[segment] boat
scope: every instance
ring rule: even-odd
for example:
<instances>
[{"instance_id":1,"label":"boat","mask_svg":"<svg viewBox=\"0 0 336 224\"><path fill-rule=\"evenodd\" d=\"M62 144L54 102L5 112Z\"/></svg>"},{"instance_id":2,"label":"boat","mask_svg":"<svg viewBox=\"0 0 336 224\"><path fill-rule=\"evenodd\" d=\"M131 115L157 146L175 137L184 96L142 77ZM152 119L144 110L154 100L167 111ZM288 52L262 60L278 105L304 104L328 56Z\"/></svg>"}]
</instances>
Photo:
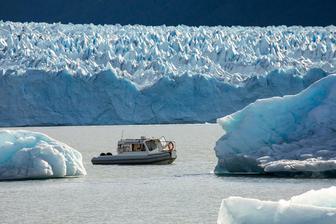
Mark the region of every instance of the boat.
<instances>
[{"instance_id":1,"label":"boat","mask_svg":"<svg viewBox=\"0 0 336 224\"><path fill-rule=\"evenodd\" d=\"M109 152L105 153L101 153L99 156L92 158L91 162L95 165L126 165L149 164L171 164L177 158L176 151L176 145L174 141L168 141L162 136L161 138L157 138L141 136L141 138L137 139L122 139L118 141L117 154L116 156Z\"/></svg>"}]
</instances>

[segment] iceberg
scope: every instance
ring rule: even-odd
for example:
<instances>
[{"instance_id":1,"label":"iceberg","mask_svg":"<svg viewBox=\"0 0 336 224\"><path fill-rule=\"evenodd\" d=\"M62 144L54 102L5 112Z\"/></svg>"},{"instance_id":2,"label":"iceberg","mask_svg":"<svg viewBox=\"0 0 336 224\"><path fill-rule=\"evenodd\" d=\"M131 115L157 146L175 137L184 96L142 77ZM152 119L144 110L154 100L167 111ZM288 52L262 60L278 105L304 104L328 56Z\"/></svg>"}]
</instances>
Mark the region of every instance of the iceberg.
<instances>
[{"instance_id":1,"label":"iceberg","mask_svg":"<svg viewBox=\"0 0 336 224\"><path fill-rule=\"evenodd\" d=\"M243 108L257 99L298 93L315 81L336 71L336 47L335 26L321 27L222 27L154 26L87 25L0 22L0 126L130 124L177 123L194 123L215 122L216 118L225 116Z\"/></svg>"},{"instance_id":2,"label":"iceberg","mask_svg":"<svg viewBox=\"0 0 336 224\"><path fill-rule=\"evenodd\" d=\"M220 209L217 224L241 224L245 223L254 224L285 224L289 223L304 224L332 224L336 223L336 186L332 187L318 190L312 190L291 198L290 200L270 201L263 201L256 199L237 197L230 197L223 200Z\"/></svg>"},{"instance_id":3,"label":"iceberg","mask_svg":"<svg viewBox=\"0 0 336 224\"><path fill-rule=\"evenodd\" d=\"M37 179L51 178L70 177L86 175L86 171L83 165L81 154L76 150L63 143L51 138L44 134L36 132L17 130L0 130L0 180Z\"/></svg>"},{"instance_id":4,"label":"iceberg","mask_svg":"<svg viewBox=\"0 0 336 224\"><path fill-rule=\"evenodd\" d=\"M297 94L258 100L243 109L225 117L218 119L218 123L222 126L225 132L223 136L217 141L215 148L218 163L215 169L215 173L220 174L248 174L322 176L336 176L336 170L336 75L330 75L314 83L306 89Z\"/></svg>"}]
</instances>

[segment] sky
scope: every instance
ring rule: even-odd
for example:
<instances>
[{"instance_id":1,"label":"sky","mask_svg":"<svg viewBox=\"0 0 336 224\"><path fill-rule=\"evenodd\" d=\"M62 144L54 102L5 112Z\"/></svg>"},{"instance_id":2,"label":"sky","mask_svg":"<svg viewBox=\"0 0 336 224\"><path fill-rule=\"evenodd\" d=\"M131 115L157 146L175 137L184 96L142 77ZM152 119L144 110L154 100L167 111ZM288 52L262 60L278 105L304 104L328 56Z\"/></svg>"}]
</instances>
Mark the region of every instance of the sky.
<instances>
[{"instance_id":1,"label":"sky","mask_svg":"<svg viewBox=\"0 0 336 224\"><path fill-rule=\"evenodd\" d=\"M336 25L336 0L216 0L2 0L0 8L0 20L6 21L33 22L45 22L52 23L57 22L82 24L82 23L105 24L119 24L124 25L131 24L154 25L182 25L199 26L203 25L212 26L216 25L231 26L235 25L250 26L287 25L318 26Z\"/></svg>"}]
</instances>

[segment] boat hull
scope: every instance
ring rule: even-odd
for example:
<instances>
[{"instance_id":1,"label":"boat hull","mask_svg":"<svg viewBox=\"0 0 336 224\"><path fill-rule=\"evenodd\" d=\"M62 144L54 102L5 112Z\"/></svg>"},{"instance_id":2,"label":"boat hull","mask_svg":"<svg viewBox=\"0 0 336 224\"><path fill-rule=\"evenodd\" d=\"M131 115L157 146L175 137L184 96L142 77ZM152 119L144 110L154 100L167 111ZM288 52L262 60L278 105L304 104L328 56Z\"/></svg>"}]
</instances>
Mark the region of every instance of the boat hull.
<instances>
[{"instance_id":1,"label":"boat hull","mask_svg":"<svg viewBox=\"0 0 336 224\"><path fill-rule=\"evenodd\" d=\"M91 162L95 165L129 165L150 164L171 164L176 158L176 154L167 152L159 152L161 153L156 153L144 155L114 155L116 156L110 155L100 156L92 158Z\"/></svg>"}]
</instances>

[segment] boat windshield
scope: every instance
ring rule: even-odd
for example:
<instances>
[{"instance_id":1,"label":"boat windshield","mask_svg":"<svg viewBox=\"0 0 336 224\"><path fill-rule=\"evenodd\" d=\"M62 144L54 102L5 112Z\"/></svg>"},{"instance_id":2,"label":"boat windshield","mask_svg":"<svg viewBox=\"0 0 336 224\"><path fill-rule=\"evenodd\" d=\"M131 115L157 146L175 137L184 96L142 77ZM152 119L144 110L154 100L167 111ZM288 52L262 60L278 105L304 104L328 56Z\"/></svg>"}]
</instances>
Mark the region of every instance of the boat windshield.
<instances>
[{"instance_id":1,"label":"boat windshield","mask_svg":"<svg viewBox=\"0 0 336 224\"><path fill-rule=\"evenodd\" d=\"M161 150L162 148L162 146L160 140L149 140L148 142L147 140L145 144L147 145L149 151L157 150Z\"/></svg>"},{"instance_id":2,"label":"boat windshield","mask_svg":"<svg viewBox=\"0 0 336 224\"><path fill-rule=\"evenodd\" d=\"M167 142L164 136L163 135L160 139L160 140L162 146L166 145L166 141Z\"/></svg>"}]
</instances>

